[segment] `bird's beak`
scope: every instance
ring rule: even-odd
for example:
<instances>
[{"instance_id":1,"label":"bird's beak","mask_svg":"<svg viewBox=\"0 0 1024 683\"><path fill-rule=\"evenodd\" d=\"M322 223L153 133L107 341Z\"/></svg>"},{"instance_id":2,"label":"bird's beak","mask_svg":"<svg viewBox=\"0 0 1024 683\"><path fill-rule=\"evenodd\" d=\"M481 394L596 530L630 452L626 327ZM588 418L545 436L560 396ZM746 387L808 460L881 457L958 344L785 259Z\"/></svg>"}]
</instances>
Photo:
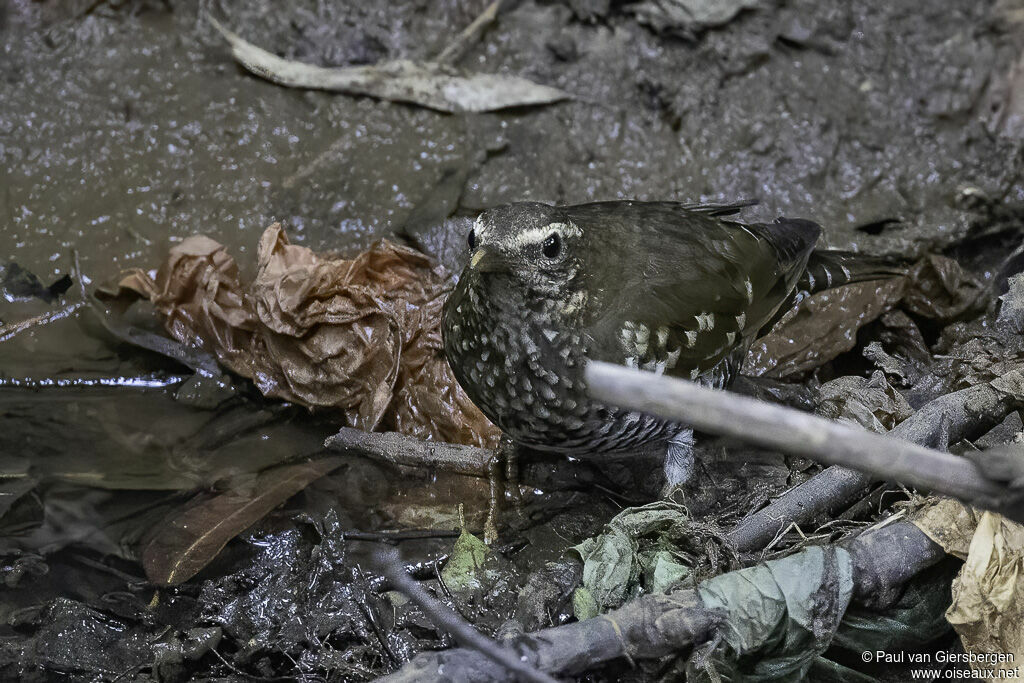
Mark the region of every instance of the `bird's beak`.
<instances>
[{"instance_id":1,"label":"bird's beak","mask_svg":"<svg viewBox=\"0 0 1024 683\"><path fill-rule=\"evenodd\" d=\"M490 272L497 272L504 269L501 259L498 255L481 247L476 250L472 255L469 262L469 269L479 273Z\"/></svg>"}]
</instances>

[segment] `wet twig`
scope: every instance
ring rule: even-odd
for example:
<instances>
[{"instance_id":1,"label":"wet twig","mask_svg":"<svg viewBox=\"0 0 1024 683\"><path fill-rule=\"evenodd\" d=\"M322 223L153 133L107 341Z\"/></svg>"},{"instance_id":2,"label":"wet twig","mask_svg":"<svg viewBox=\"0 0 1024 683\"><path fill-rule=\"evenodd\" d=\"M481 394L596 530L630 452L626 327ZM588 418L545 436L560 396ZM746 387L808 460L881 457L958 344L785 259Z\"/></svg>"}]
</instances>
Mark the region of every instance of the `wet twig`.
<instances>
[{"instance_id":1,"label":"wet twig","mask_svg":"<svg viewBox=\"0 0 1024 683\"><path fill-rule=\"evenodd\" d=\"M370 433L352 428L343 428L336 434L326 439L324 447L334 451L356 453L396 465L422 467L435 467L448 471L471 476L486 478L490 461L495 453L489 449L442 442L424 441L393 432L381 433Z\"/></svg>"},{"instance_id":2,"label":"wet twig","mask_svg":"<svg viewBox=\"0 0 1024 683\"><path fill-rule=\"evenodd\" d=\"M382 549L374 557L389 581L422 609L437 625L453 635L459 642L485 657L502 668L504 673L510 672L522 679L536 683L555 683L555 679L525 662L515 653L483 635L450 608L434 598L406 573L400 561L398 552L392 548ZM473 680L455 676L447 680Z\"/></svg>"},{"instance_id":3,"label":"wet twig","mask_svg":"<svg viewBox=\"0 0 1024 683\"><path fill-rule=\"evenodd\" d=\"M701 430L736 438L754 444L858 470L844 469L815 498L832 504L839 498L859 495L874 479L894 481L940 493L982 507L994 508L993 502L1012 494L1003 483L992 481L970 460L921 445L911 426L899 429L917 418L934 436L937 416L951 413L945 405L929 411L927 406L888 435L877 434L852 425L832 421L811 414L727 392L709 389L690 382L594 361L587 366L586 376L591 394L599 400L678 421ZM772 510L751 529L750 517L742 522L731 536L741 551L755 548L763 540L768 540L783 526L808 520L808 512L820 509L803 502L791 515ZM973 394L989 392L994 406L990 421L972 411L956 432L963 432L983 424L990 428L1002 420L1015 403L1008 394L988 385L965 390ZM1024 520L1022 511L999 510ZM1022 383L1022 378L1012 378L1011 382Z\"/></svg>"},{"instance_id":4,"label":"wet twig","mask_svg":"<svg viewBox=\"0 0 1024 683\"><path fill-rule=\"evenodd\" d=\"M51 312L30 318L21 322L0 326L0 343L5 342L23 332L30 329L47 325L52 322L60 320L70 316L86 304L82 301L76 301Z\"/></svg>"},{"instance_id":5,"label":"wet twig","mask_svg":"<svg viewBox=\"0 0 1024 683\"><path fill-rule=\"evenodd\" d=\"M436 64L451 64L458 60L463 54L478 38L485 28L494 22L503 0L494 0L475 20L462 31L456 37L435 59Z\"/></svg>"}]
</instances>

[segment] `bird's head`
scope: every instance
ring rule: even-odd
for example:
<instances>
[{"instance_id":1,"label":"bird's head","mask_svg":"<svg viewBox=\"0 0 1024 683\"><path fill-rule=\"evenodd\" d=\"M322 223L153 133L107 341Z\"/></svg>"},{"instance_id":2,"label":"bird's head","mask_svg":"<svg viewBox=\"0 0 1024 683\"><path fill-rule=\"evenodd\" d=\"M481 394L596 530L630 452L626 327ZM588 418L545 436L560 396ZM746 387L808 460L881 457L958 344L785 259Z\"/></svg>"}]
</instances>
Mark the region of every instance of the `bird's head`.
<instances>
[{"instance_id":1,"label":"bird's head","mask_svg":"<svg viewBox=\"0 0 1024 683\"><path fill-rule=\"evenodd\" d=\"M580 271L582 231L555 207L545 204L524 202L494 208L481 214L468 234L469 260L463 276L493 280L496 286L521 287L539 295L555 295L564 292Z\"/></svg>"}]
</instances>

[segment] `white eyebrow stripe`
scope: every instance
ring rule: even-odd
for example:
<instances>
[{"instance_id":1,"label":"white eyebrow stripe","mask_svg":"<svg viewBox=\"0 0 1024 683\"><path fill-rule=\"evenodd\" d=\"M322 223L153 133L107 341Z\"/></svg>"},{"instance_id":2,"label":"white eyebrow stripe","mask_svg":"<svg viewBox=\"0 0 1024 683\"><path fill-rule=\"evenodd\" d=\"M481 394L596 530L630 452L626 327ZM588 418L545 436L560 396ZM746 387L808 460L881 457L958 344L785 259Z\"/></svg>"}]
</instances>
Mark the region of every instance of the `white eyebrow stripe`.
<instances>
[{"instance_id":1,"label":"white eyebrow stripe","mask_svg":"<svg viewBox=\"0 0 1024 683\"><path fill-rule=\"evenodd\" d=\"M564 223L556 222L544 226L526 229L515 234L514 239L516 243L521 244L535 243L547 238L553 232L557 232L562 235L569 236L577 236L581 235L581 231L578 227L571 223Z\"/></svg>"}]
</instances>

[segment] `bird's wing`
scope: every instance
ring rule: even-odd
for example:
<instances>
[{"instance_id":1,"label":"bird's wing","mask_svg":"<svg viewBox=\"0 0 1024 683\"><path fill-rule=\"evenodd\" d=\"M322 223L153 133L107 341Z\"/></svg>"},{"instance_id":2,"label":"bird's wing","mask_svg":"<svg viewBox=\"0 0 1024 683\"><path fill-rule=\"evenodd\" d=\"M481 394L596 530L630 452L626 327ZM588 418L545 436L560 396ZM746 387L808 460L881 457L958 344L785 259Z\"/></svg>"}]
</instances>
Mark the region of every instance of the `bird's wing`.
<instances>
[{"instance_id":1,"label":"bird's wing","mask_svg":"<svg viewBox=\"0 0 1024 683\"><path fill-rule=\"evenodd\" d=\"M694 379L715 366L740 344L752 338L786 300L802 270L821 229L808 221L781 219L773 223L745 225L720 219L719 212L672 203L619 202L571 207L568 215L588 236L593 263L587 265L591 295L590 316L591 357Z\"/></svg>"}]
</instances>

